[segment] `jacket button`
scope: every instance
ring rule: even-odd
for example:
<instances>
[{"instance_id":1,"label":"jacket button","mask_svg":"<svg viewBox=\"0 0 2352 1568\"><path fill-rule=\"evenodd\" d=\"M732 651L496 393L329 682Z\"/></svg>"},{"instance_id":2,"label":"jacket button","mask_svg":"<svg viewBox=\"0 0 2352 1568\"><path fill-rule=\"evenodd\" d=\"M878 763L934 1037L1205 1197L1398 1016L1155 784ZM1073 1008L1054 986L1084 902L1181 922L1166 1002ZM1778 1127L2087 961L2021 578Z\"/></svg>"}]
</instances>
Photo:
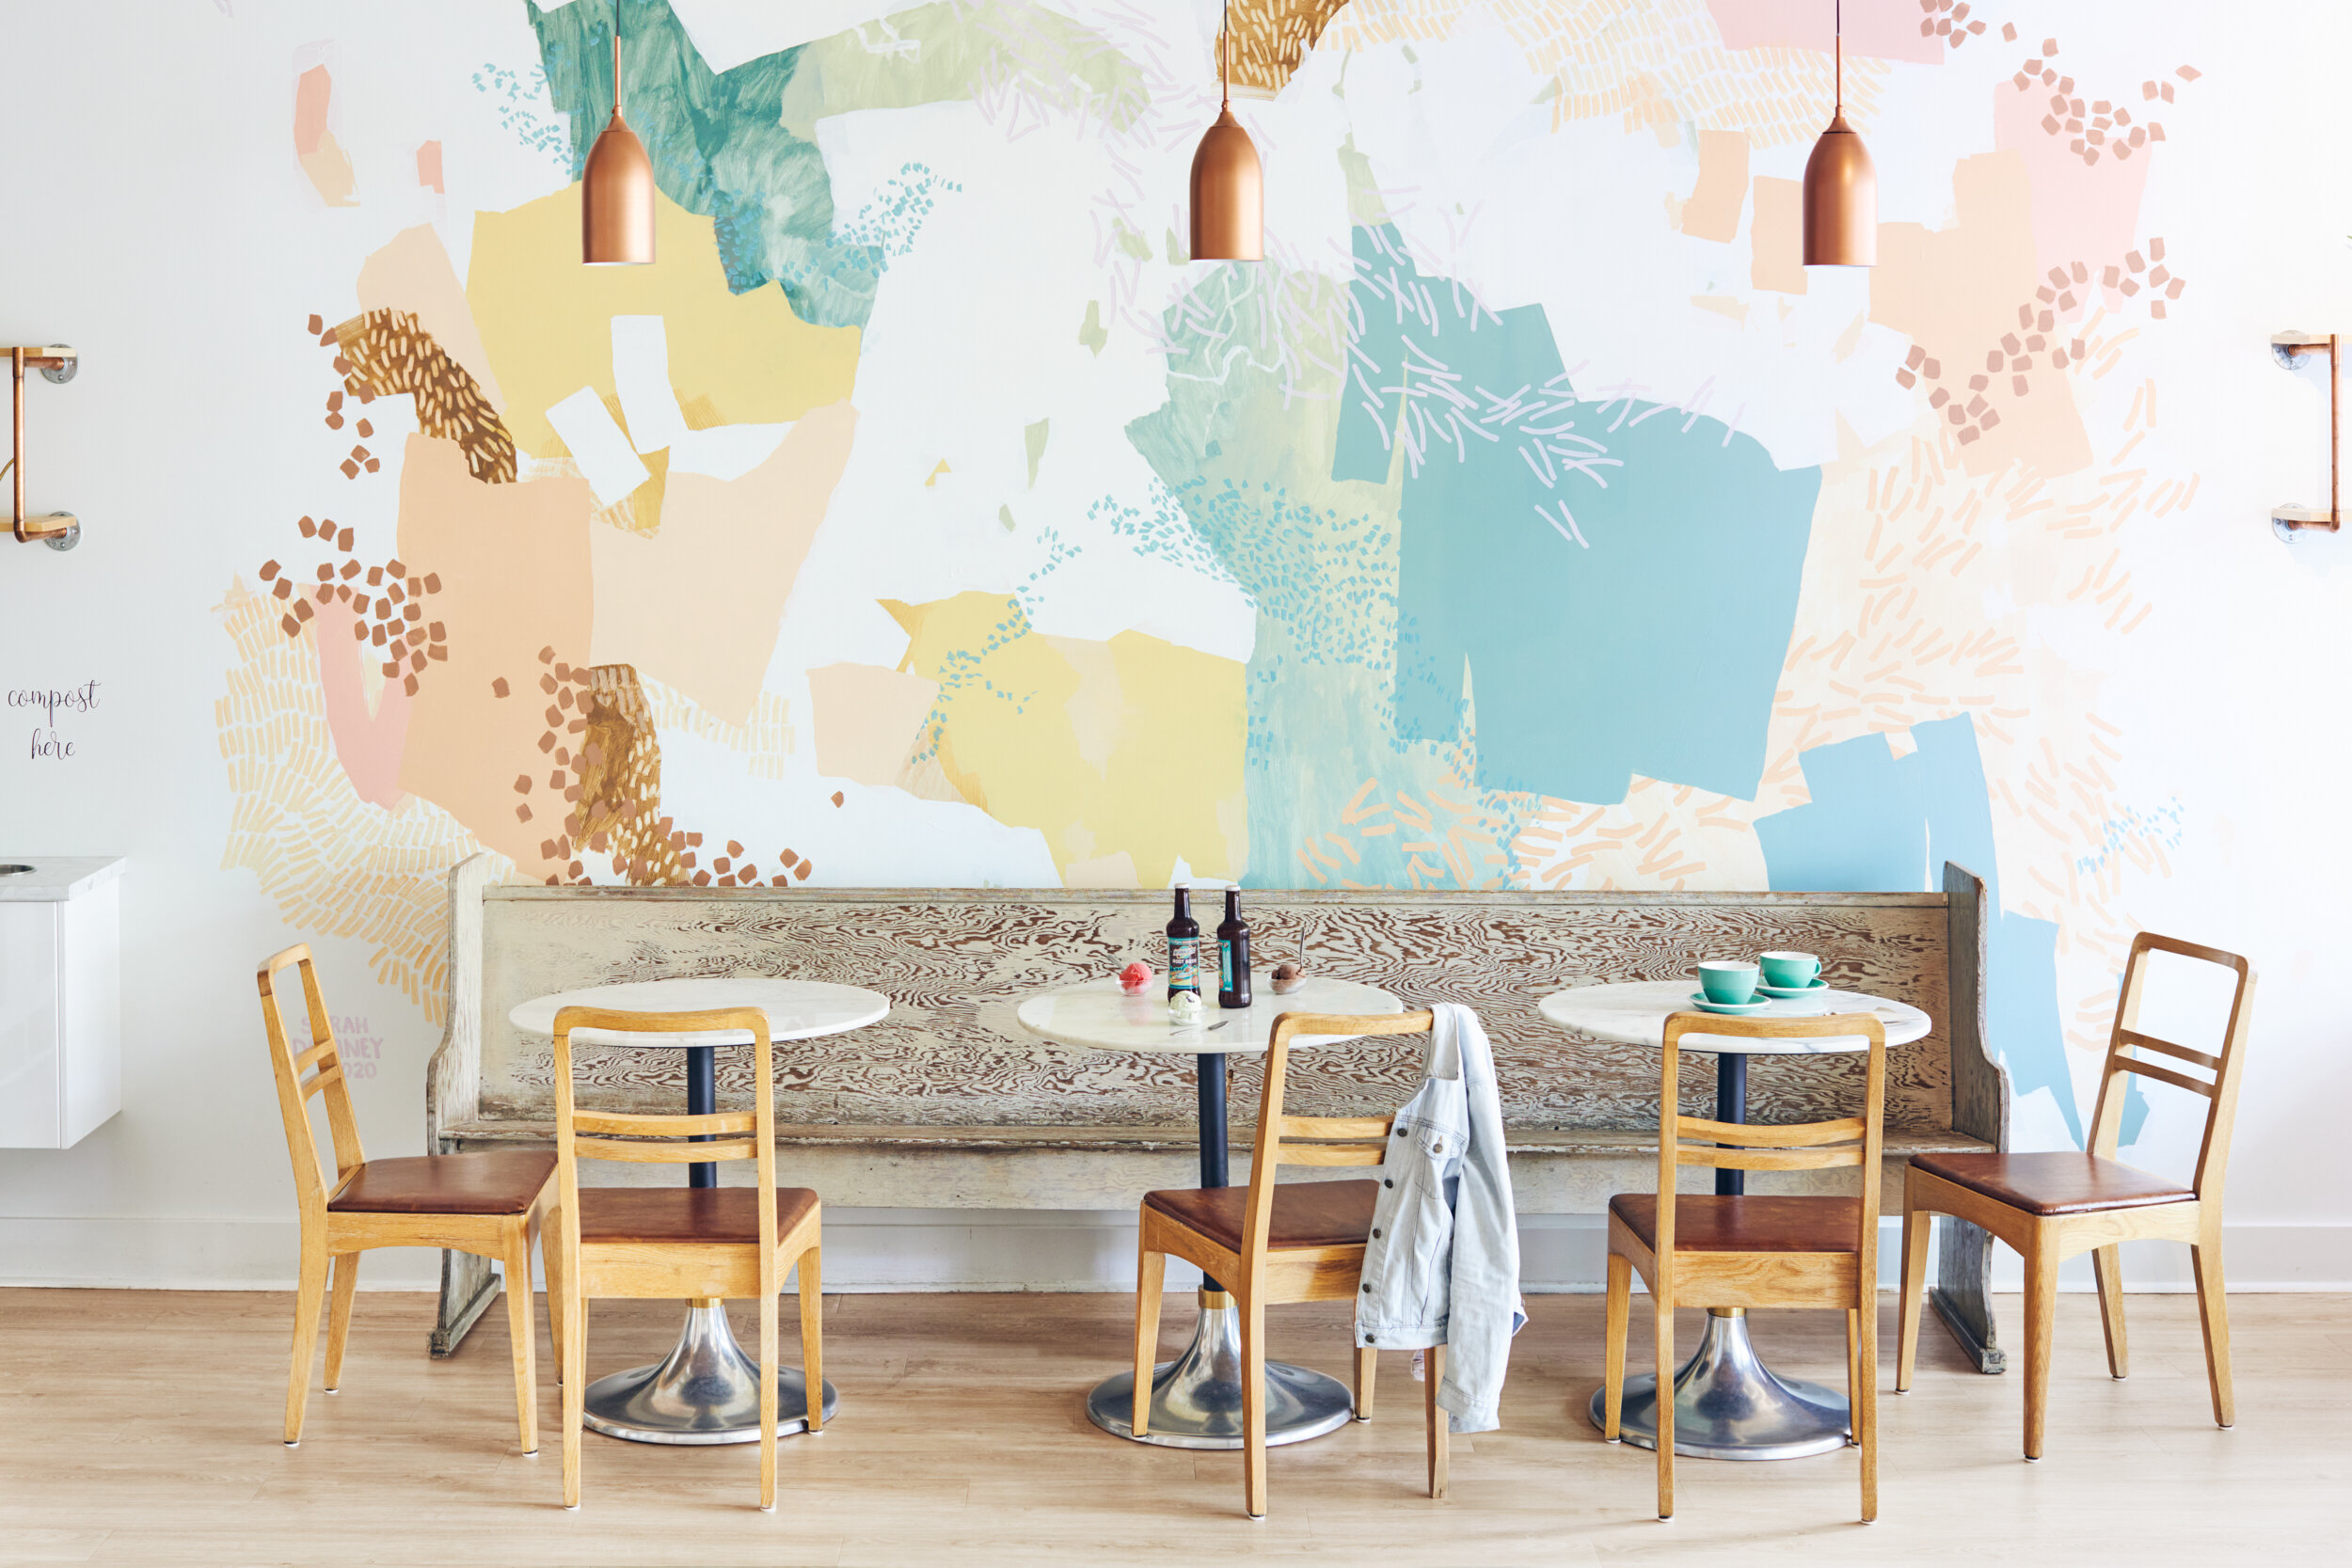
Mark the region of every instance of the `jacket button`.
<instances>
[{"instance_id":1,"label":"jacket button","mask_svg":"<svg viewBox=\"0 0 2352 1568\"><path fill-rule=\"evenodd\" d=\"M1394 1184L1393 1179L1384 1179L1383 1183L1384 1187L1389 1188L1392 1188Z\"/></svg>"},{"instance_id":2,"label":"jacket button","mask_svg":"<svg viewBox=\"0 0 2352 1568\"><path fill-rule=\"evenodd\" d=\"M1443 1152L1443 1145L1441 1141L1434 1142L1431 1146L1431 1152L1436 1155Z\"/></svg>"},{"instance_id":3,"label":"jacket button","mask_svg":"<svg viewBox=\"0 0 2352 1568\"><path fill-rule=\"evenodd\" d=\"M1362 1285L1361 1289L1364 1293L1371 1293L1373 1290L1372 1284L1367 1282Z\"/></svg>"},{"instance_id":4,"label":"jacket button","mask_svg":"<svg viewBox=\"0 0 2352 1568\"><path fill-rule=\"evenodd\" d=\"M1367 1334L1365 1337L1365 1343L1369 1345L1376 1342L1374 1336Z\"/></svg>"},{"instance_id":5,"label":"jacket button","mask_svg":"<svg viewBox=\"0 0 2352 1568\"><path fill-rule=\"evenodd\" d=\"M1380 1229L1375 1227L1371 1232L1372 1239L1379 1239L1382 1233Z\"/></svg>"}]
</instances>

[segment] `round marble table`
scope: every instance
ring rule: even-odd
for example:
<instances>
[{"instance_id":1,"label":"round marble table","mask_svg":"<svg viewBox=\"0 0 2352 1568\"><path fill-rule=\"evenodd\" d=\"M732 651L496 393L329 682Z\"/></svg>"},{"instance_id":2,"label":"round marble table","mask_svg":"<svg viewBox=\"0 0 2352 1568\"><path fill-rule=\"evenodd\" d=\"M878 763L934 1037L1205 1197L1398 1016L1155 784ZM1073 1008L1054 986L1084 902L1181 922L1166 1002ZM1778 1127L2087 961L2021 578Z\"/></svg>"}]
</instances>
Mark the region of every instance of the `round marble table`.
<instances>
[{"instance_id":1,"label":"round marble table","mask_svg":"<svg viewBox=\"0 0 2352 1568\"><path fill-rule=\"evenodd\" d=\"M1778 1377L1761 1363L1750 1340L1744 1308L1710 1308L1700 1347L1674 1380L1677 1454L1743 1461L1794 1458L1843 1448L1851 1429L1845 1395L1815 1384ZM1617 1043L1661 1048L1665 1020L1675 1012L1698 1010L1690 999L1699 987L1693 978L1579 987L1543 997L1538 1008L1547 1021L1575 1033ZM1716 1120L1731 1123L1746 1121L1746 1062L1750 1055L1855 1053L1867 1048L1861 1035L1797 1039L1752 1039L1691 1032L1680 1038L1682 1050L1715 1052L1718 1061ZM1759 1017L1798 1017L1867 1011L1882 1020L1889 1048L1924 1038L1933 1025L1927 1014L1901 1002L1833 989L1801 1000L1772 1002ZM1626 1443L1656 1448L1656 1375L1626 1379L1619 1432ZM1718 1170L1715 1192L1731 1196L1744 1191L1744 1171ZM1589 1410L1595 1425L1605 1426L1602 1392L1595 1392Z\"/></svg>"},{"instance_id":2,"label":"round marble table","mask_svg":"<svg viewBox=\"0 0 2352 1568\"><path fill-rule=\"evenodd\" d=\"M691 1301L679 1341L663 1361L598 1378L584 1391L584 1425L601 1433L632 1441L672 1445L713 1445L758 1442L758 1370L733 1338L720 1300ZM891 1010L890 999L870 990L835 984L762 977L667 979L591 987L534 997L514 1006L508 1020L521 1033L551 1039L558 1010L574 1006L622 1011L673 1013L755 1007L767 1016L771 1042L802 1040L843 1033L878 1022ZM749 1046L753 1037L744 1029L646 1035L580 1029L572 1037L580 1045L685 1050L688 1115L707 1115L716 1110L715 1053L720 1046ZM806 1429L807 1392L802 1370L781 1367L776 1372L781 1433ZM717 1186L717 1164L701 1162L688 1166L690 1187ZM837 1392L828 1381L822 1390L824 1417L830 1421L838 1405Z\"/></svg>"},{"instance_id":3,"label":"round marble table","mask_svg":"<svg viewBox=\"0 0 2352 1568\"><path fill-rule=\"evenodd\" d=\"M1057 1045L1101 1051L1188 1053L1196 1058L1200 1186L1229 1186L1226 1078L1227 1057L1265 1052L1276 1018L1286 1012L1388 1015L1405 1010L1396 997L1371 986L1313 976L1286 995L1276 996L1269 974L1252 974L1254 1006L1246 1009L1219 1009L1212 993L1197 1022L1170 1023L1163 977L1139 997L1122 994L1115 978L1033 995L1020 1005L1016 1016L1023 1030ZM1119 1436L1156 1446L1200 1449L1240 1449L1243 1446L1239 1323L1231 1296L1214 1280L1203 1282L1195 1336L1182 1355L1154 1369L1149 1433L1139 1437L1132 1431L1133 1369L1115 1373L1091 1390L1087 1408L1093 1424ZM1265 1364L1267 1445L1299 1442L1335 1430L1352 1418L1354 1402L1346 1384L1309 1369L1268 1360ZM1292 1044L1307 1048L1349 1037L1301 1037Z\"/></svg>"}]
</instances>

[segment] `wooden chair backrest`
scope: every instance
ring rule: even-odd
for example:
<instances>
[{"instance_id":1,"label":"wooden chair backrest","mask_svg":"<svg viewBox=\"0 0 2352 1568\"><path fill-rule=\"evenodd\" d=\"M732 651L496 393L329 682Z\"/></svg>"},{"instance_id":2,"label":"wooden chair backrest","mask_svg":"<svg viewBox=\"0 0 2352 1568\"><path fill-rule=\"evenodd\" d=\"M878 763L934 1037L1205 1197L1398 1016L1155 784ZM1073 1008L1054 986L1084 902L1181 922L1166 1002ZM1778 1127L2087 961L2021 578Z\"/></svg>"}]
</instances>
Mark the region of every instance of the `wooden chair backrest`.
<instances>
[{"instance_id":1,"label":"wooden chair backrest","mask_svg":"<svg viewBox=\"0 0 2352 1568\"><path fill-rule=\"evenodd\" d=\"M1356 1037L1426 1033L1434 1027L1434 1013L1423 1009L1390 1015L1341 1015L1287 1013L1278 1016L1270 1038L1249 1183L1244 1236L1244 1257L1263 1262L1267 1249L1278 1168L1282 1164L1325 1166L1376 1165L1384 1161L1394 1117L1307 1117L1287 1115L1283 1109L1291 1042L1297 1037Z\"/></svg>"},{"instance_id":2,"label":"wooden chair backrest","mask_svg":"<svg viewBox=\"0 0 2352 1568\"><path fill-rule=\"evenodd\" d=\"M2243 1064L2243 1047L2249 1030L2256 975L2245 957L2143 931L2135 936L2125 968L2089 1140L2090 1153L2112 1160L2118 1152L2126 1092L2121 1081L2126 1073L2153 1079L2204 1096L2209 1101L2193 1186L2201 1203L2220 1201ZM2160 952L2218 965L2234 973L2236 980L2219 1054L2201 1052L2140 1032L2137 1023L2149 956ZM2197 1077L2178 1067L2152 1062L2143 1053L2151 1053L2210 1072L2211 1078Z\"/></svg>"},{"instance_id":3,"label":"wooden chair backrest","mask_svg":"<svg viewBox=\"0 0 2352 1568\"><path fill-rule=\"evenodd\" d=\"M1671 1272L1674 1245L1677 1173L1683 1166L1756 1170L1796 1170L1859 1166L1862 1180L1857 1245L1864 1290L1874 1290L1883 1150L1886 1043L1883 1023L1869 1013L1831 1014L1809 1018L1729 1017L1685 1010L1672 1015L1664 1025L1662 1044L1661 1139L1655 1263L1662 1291ZM1678 1101L1680 1040L1692 1034L1748 1039L1790 1039L1863 1037L1867 1040L1864 1104L1859 1116L1799 1124L1730 1123L1681 1114Z\"/></svg>"},{"instance_id":4,"label":"wooden chair backrest","mask_svg":"<svg viewBox=\"0 0 2352 1568\"><path fill-rule=\"evenodd\" d=\"M306 1211L324 1212L326 1202L365 1159L345 1075L317 978L312 955L307 944L296 944L269 957L257 968L257 984L264 1016L265 1031L298 1196ZM291 1042L276 989L277 976L286 968L298 966L312 1043L297 1053ZM323 1094L335 1159L334 1174L327 1174L310 1118L307 1102L312 1094Z\"/></svg>"},{"instance_id":5,"label":"wooden chair backrest","mask_svg":"<svg viewBox=\"0 0 2352 1568\"><path fill-rule=\"evenodd\" d=\"M766 1013L754 1007L678 1013L654 1013L567 1006L558 1011L554 1023L552 1074L555 1094L559 1191L566 1256L577 1256L580 1158L675 1164L749 1159L756 1164L762 1259L772 1257L776 1244L772 1051ZM753 1110L701 1114L622 1114L579 1110L574 1097L572 1032L578 1028L636 1036L746 1031L754 1053Z\"/></svg>"}]
</instances>

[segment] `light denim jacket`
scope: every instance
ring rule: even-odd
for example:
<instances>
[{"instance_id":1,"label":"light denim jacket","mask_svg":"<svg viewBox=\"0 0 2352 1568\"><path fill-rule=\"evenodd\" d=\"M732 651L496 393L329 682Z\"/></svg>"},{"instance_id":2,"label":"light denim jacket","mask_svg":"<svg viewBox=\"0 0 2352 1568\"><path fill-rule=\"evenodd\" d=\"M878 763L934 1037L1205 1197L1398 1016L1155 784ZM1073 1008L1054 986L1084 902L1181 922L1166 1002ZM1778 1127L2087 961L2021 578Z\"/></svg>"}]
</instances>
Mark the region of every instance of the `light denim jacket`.
<instances>
[{"instance_id":1,"label":"light denim jacket","mask_svg":"<svg viewBox=\"0 0 2352 1568\"><path fill-rule=\"evenodd\" d=\"M1358 1298L1357 1345L1383 1350L1447 1346L1444 1376L1437 1396L1454 1433L1495 1430L1511 1338L1527 1320L1519 1287L1518 1242L1491 1048L1473 1011L1458 1004L1438 1004L1422 1087L1398 1113L1381 1168L1381 1182Z\"/></svg>"}]
</instances>

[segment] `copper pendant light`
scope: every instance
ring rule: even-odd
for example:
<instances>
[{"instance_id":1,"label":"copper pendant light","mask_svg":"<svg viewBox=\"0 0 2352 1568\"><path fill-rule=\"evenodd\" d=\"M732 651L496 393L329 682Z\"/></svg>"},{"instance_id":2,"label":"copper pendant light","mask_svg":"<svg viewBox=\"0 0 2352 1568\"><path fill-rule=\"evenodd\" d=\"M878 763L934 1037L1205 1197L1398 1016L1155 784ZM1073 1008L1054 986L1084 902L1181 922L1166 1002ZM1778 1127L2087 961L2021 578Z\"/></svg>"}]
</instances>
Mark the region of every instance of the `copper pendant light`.
<instances>
[{"instance_id":1,"label":"copper pendant light","mask_svg":"<svg viewBox=\"0 0 2352 1568\"><path fill-rule=\"evenodd\" d=\"M655 261L655 184L646 151L623 118L621 104L620 0L615 0L613 52L614 104L611 120L591 150L582 177L582 263L590 265L648 264Z\"/></svg>"},{"instance_id":2,"label":"copper pendant light","mask_svg":"<svg viewBox=\"0 0 2352 1568\"><path fill-rule=\"evenodd\" d=\"M1195 261L1262 261L1263 219L1263 170L1254 144L1232 112L1230 98L1231 37L1229 2L1220 39L1220 72L1223 99L1220 115L1202 137L1190 169L1190 258Z\"/></svg>"},{"instance_id":3,"label":"copper pendant light","mask_svg":"<svg viewBox=\"0 0 2352 1568\"><path fill-rule=\"evenodd\" d=\"M1847 124L1842 113L1842 0L1838 2L1836 19L1836 104L1833 119L1810 154L1804 181L1804 265L1874 266L1876 258L1877 194L1874 165L1859 135Z\"/></svg>"}]
</instances>

